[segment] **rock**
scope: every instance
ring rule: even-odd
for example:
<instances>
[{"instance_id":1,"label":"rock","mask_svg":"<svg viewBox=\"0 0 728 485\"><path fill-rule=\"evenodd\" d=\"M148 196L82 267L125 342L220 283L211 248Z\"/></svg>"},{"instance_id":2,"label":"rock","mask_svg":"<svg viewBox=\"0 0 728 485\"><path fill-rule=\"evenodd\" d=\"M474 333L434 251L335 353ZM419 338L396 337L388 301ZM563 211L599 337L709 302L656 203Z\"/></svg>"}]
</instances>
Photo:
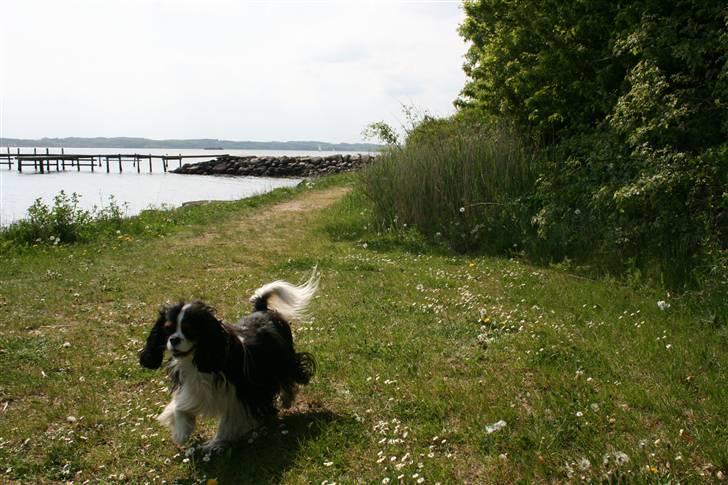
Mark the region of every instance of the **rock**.
<instances>
[{"instance_id":1,"label":"rock","mask_svg":"<svg viewBox=\"0 0 728 485\"><path fill-rule=\"evenodd\" d=\"M297 177L317 176L354 170L364 166L372 161L374 157L370 155L356 154L337 154L324 157L314 156L282 156L278 157L264 156L259 157L253 156L221 156L214 160L192 164L186 164L179 168L171 171L172 173L214 175L253 176Z\"/></svg>"},{"instance_id":2,"label":"rock","mask_svg":"<svg viewBox=\"0 0 728 485\"><path fill-rule=\"evenodd\" d=\"M221 162L212 167L212 172L217 173L221 173L225 172L228 168L228 163L226 162Z\"/></svg>"}]
</instances>

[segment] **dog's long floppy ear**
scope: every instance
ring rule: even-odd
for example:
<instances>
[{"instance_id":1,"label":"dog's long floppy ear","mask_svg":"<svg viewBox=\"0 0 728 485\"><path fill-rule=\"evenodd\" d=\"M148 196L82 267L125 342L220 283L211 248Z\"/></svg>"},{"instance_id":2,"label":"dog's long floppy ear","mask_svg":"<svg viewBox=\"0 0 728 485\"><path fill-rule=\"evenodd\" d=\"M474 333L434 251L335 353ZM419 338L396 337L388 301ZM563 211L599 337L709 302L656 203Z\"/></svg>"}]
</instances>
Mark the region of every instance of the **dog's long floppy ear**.
<instances>
[{"instance_id":1,"label":"dog's long floppy ear","mask_svg":"<svg viewBox=\"0 0 728 485\"><path fill-rule=\"evenodd\" d=\"M215 317L214 312L211 308L203 304L199 307L188 310L188 314L194 312L197 325L196 347L194 353L193 362L199 371L209 373L222 371L228 352L227 346L228 344L227 338L228 336L221 322Z\"/></svg>"},{"instance_id":2,"label":"dog's long floppy ear","mask_svg":"<svg viewBox=\"0 0 728 485\"><path fill-rule=\"evenodd\" d=\"M139 361L142 366L151 369L157 369L161 366L168 336L165 326L166 320L166 308L162 308L159 312L158 318L150 332L147 338L146 345L140 354Z\"/></svg>"}]
</instances>

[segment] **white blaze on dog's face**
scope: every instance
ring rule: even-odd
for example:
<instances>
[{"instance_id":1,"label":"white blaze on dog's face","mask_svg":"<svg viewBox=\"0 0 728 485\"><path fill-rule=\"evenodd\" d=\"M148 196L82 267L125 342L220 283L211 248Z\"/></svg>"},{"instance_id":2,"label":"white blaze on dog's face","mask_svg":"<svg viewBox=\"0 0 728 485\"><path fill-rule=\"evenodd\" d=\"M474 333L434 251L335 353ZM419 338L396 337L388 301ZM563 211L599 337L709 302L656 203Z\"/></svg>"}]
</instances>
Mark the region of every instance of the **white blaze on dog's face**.
<instances>
[{"instance_id":1,"label":"white blaze on dog's face","mask_svg":"<svg viewBox=\"0 0 728 485\"><path fill-rule=\"evenodd\" d=\"M177 317L175 322L167 322L168 324L176 326L176 330L169 337L167 341L167 349L171 352L174 357L179 358L187 356L191 354L195 347L195 341L190 338L189 323L185 321L185 317L186 311L193 305L189 304L185 304L182 308ZM186 326L187 332L184 331Z\"/></svg>"}]
</instances>

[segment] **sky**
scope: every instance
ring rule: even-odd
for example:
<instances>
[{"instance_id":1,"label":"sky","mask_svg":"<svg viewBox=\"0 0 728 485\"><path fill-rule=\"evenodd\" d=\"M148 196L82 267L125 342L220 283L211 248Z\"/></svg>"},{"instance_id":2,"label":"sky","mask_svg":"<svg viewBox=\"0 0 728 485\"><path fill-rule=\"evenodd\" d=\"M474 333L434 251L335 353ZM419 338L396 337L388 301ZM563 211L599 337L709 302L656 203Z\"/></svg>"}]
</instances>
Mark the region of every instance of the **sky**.
<instances>
[{"instance_id":1,"label":"sky","mask_svg":"<svg viewBox=\"0 0 728 485\"><path fill-rule=\"evenodd\" d=\"M130 136L160 139L205 138L260 141L313 140L332 142L360 142L365 125L380 119L398 127L405 123L402 104L440 117L454 113L453 102L466 81L462 66L467 45L456 32L464 17L460 1L366 1L124 0L0 0L0 137L12 138Z\"/></svg>"}]
</instances>

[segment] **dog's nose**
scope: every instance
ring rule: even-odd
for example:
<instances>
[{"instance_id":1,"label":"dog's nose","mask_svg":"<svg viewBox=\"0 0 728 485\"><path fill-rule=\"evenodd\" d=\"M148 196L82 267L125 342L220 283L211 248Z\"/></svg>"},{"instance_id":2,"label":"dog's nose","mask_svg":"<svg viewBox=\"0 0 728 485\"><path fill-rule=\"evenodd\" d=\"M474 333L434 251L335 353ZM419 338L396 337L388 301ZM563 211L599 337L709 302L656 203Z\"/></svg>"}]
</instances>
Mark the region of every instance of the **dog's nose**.
<instances>
[{"instance_id":1,"label":"dog's nose","mask_svg":"<svg viewBox=\"0 0 728 485\"><path fill-rule=\"evenodd\" d=\"M170 340L171 345L175 347L180 343L182 339L179 337L173 336L175 337L170 337L169 342Z\"/></svg>"}]
</instances>

